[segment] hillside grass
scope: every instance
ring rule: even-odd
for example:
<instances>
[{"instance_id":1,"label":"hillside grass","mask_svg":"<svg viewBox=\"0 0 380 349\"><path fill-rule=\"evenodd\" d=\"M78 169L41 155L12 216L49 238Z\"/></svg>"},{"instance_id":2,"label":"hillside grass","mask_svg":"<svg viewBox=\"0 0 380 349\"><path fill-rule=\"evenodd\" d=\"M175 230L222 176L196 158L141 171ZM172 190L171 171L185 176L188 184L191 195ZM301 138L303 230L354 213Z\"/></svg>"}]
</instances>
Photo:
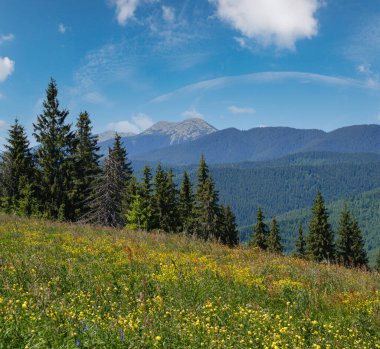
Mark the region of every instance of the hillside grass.
<instances>
[{"instance_id":1,"label":"hillside grass","mask_svg":"<svg viewBox=\"0 0 380 349\"><path fill-rule=\"evenodd\" d=\"M146 233L53 223L37 220L26 220L0 215L0 348L234 348L380 348L380 274L344 269L335 265L319 265L290 257L279 257L243 247L232 249L190 238L159 233Z\"/></svg>"}]
</instances>

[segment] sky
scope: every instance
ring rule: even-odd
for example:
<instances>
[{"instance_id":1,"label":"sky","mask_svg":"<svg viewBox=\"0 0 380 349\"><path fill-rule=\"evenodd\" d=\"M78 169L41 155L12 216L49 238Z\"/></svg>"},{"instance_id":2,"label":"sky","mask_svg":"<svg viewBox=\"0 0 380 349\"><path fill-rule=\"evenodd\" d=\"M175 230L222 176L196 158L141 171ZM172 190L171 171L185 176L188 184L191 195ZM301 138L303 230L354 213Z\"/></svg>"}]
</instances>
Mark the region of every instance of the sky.
<instances>
[{"instance_id":1,"label":"sky","mask_svg":"<svg viewBox=\"0 0 380 349\"><path fill-rule=\"evenodd\" d=\"M230 127L245 129L256 127L281 126L322 129L327 131L354 124L380 124L380 1L374 0L143 0L0 0L0 137L4 139L8 127L17 117L31 136L37 116L41 112L46 88L52 76L58 84L60 105L70 111L69 121L73 123L81 111L87 110L91 114L95 133L110 130L139 133L160 120L177 122L192 117L200 117L219 129Z\"/></svg>"}]
</instances>

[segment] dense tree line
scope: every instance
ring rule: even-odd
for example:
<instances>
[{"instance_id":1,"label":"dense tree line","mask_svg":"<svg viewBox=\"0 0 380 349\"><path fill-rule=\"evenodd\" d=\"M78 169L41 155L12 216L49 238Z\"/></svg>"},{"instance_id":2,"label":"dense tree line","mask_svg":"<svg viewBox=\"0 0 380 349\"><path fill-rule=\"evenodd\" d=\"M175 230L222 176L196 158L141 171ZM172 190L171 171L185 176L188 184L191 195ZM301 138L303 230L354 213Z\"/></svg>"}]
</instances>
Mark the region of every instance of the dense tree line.
<instances>
[{"instance_id":1,"label":"dense tree line","mask_svg":"<svg viewBox=\"0 0 380 349\"><path fill-rule=\"evenodd\" d=\"M133 229L144 230L158 230L174 233L184 232L206 240L213 239L230 246L235 246L239 242L235 216L230 208L219 204L219 196L203 155L199 163L197 183L194 189L187 172L183 174L181 186L177 188L172 170L165 170L158 164L153 177L151 167L145 166L143 177L139 182L134 175L133 169L126 150L122 145L120 136L116 135L113 144L101 165L97 137L93 135L90 117L87 112L81 112L77 120L75 130L67 121L68 111L59 107L57 83L52 79L47 88L42 113L38 115L33 134L38 145L32 150L24 128L17 120L10 128L5 150L2 156L0 170L1 192L1 208L3 212L27 216L31 215L60 220L85 222L114 227L126 226Z\"/></svg>"},{"instance_id":2,"label":"dense tree line","mask_svg":"<svg viewBox=\"0 0 380 349\"><path fill-rule=\"evenodd\" d=\"M346 204L342 210L336 240L334 238L334 233L329 222L329 216L322 194L318 192L312 211L312 217L309 224L309 234L304 238L302 223L299 225L298 234L298 238L295 245L295 256L321 262L325 261L338 263L346 267L363 268L368 268L368 259L366 249L365 249L363 236L357 220L353 217ZM257 212L256 223L253 229L253 234L250 245L272 253L281 254L283 249L281 242L279 228L276 219L273 217L270 230L264 221L263 211L259 208Z\"/></svg>"}]
</instances>

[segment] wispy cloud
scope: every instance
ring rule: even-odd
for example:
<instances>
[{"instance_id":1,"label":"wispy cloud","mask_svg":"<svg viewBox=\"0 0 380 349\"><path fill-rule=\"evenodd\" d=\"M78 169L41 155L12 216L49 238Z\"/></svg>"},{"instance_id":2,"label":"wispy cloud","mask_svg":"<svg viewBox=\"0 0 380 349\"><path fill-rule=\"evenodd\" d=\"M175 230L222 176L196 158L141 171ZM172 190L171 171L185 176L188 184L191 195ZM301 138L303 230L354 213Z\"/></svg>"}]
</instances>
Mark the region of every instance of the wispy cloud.
<instances>
[{"instance_id":1,"label":"wispy cloud","mask_svg":"<svg viewBox=\"0 0 380 349\"><path fill-rule=\"evenodd\" d=\"M0 131L3 131L7 129L8 127L8 123L4 120L0 119Z\"/></svg>"},{"instance_id":2,"label":"wispy cloud","mask_svg":"<svg viewBox=\"0 0 380 349\"><path fill-rule=\"evenodd\" d=\"M110 0L111 4L116 7L116 15L118 23L123 26L133 17L137 7L141 1L139 0Z\"/></svg>"},{"instance_id":3,"label":"wispy cloud","mask_svg":"<svg viewBox=\"0 0 380 349\"><path fill-rule=\"evenodd\" d=\"M67 31L67 27L62 23L61 22L58 26L58 32L62 34L63 34Z\"/></svg>"},{"instance_id":4,"label":"wispy cloud","mask_svg":"<svg viewBox=\"0 0 380 349\"><path fill-rule=\"evenodd\" d=\"M6 80L14 71L15 67L15 62L8 57L0 57L0 82L2 82Z\"/></svg>"},{"instance_id":5,"label":"wispy cloud","mask_svg":"<svg viewBox=\"0 0 380 349\"><path fill-rule=\"evenodd\" d=\"M6 42L10 42L14 40L15 39L15 35L11 33L10 34L6 34L0 35L0 44L2 44Z\"/></svg>"},{"instance_id":6,"label":"wispy cloud","mask_svg":"<svg viewBox=\"0 0 380 349\"><path fill-rule=\"evenodd\" d=\"M215 5L217 17L241 33L245 38L252 39L265 46L273 45L281 49L289 49L293 50L297 41L301 39L309 39L317 35L318 31L318 22L316 18L316 12L320 8L321 4L320 0L247 0L208 0ZM238 42L243 48L246 44L246 41L242 41L241 37Z\"/></svg>"},{"instance_id":7,"label":"wispy cloud","mask_svg":"<svg viewBox=\"0 0 380 349\"><path fill-rule=\"evenodd\" d=\"M182 95L195 92L202 92L240 83L266 83L283 80L297 80L301 82L312 82L345 87L352 87L368 89L379 89L380 87L378 83L373 84L366 81L343 77L339 77L303 72L262 72L236 76L227 76L203 81L188 85L164 95L159 96L153 99L152 102L158 103L167 101L178 95Z\"/></svg>"},{"instance_id":8,"label":"wispy cloud","mask_svg":"<svg viewBox=\"0 0 380 349\"><path fill-rule=\"evenodd\" d=\"M204 115L202 114L194 108L186 111L182 113L182 116L187 119L195 118L199 118L203 119L204 117Z\"/></svg>"},{"instance_id":9,"label":"wispy cloud","mask_svg":"<svg viewBox=\"0 0 380 349\"><path fill-rule=\"evenodd\" d=\"M133 116L131 120L123 120L118 122L114 122L110 123L107 125L107 129L111 131L122 132L127 132L125 133L131 132L137 134L142 132L153 125L153 121L150 117L145 114L141 113L138 114Z\"/></svg>"},{"instance_id":10,"label":"wispy cloud","mask_svg":"<svg viewBox=\"0 0 380 349\"><path fill-rule=\"evenodd\" d=\"M233 105L228 108L228 110L233 114L255 114L256 112L257 111L253 108L249 107L240 107Z\"/></svg>"},{"instance_id":11,"label":"wispy cloud","mask_svg":"<svg viewBox=\"0 0 380 349\"><path fill-rule=\"evenodd\" d=\"M169 6L162 6L162 13L163 19L167 22L173 22L175 18L175 12L174 8L173 8Z\"/></svg>"},{"instance_id":12,"label":"wispy cloud","mask_svg":"<svg viewBox=\"0 0 380 349\"><path fill-rule=\"evenodd\" d=\"M109 102L105 96L98 92L89 92L83 95L83 100L89 103L94 104L109 104Z\"/></svg>"}]
</instances>

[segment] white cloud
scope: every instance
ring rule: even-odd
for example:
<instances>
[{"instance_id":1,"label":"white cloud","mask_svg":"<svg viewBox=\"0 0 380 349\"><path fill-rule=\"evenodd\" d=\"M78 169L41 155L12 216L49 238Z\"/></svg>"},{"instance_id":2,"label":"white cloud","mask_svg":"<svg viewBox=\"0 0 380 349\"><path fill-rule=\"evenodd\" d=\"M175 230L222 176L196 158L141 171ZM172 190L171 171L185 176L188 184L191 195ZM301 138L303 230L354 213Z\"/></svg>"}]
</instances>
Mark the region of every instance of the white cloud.
<instances>
[{"instance_id":1,"label":"white cloud","mask_svg":"<svg viewBox=\"0 0 380 349\"><path fill-rule=\"evenodd\" d=\"M162 11L163 19L167 22L173 22L175 18L175 13L173 8L168 6L162 6Z\"/></svg>"},{"instance_id":2,"label":"white cloud","mask_svg":"<svg viewBox=\"0 0 380 349\"><path fill-rule=\"evenodd\" d=\"M0 118L0 131L6 130L8 126L7 122L5 120L1 120Z\"/></svg>"},{"instance_id":3,"label":"white cloud","mask_svg":"<svg viewBox=\"0 0 380 349\"><path fill-rule=\"evenodd\" d=\"M132 120L135 125L142 131L150 127L154 124L153 120L148 116L146 114L140 113L132 117Z\"/></svg>"},{"instance_id":4,"label":"white cloud","mask_svg":"<svg viewBox=\"0 0 380 349\"><path fill-rule=\"evenodd\" d=\"M14 34L9 33L11 34L1 35L0 36L0 44L2 44L6 42L10 42L14 40L15 38Z\"/></svg>"},{"instance_id":5,"label":"white cloud","mask_svg":"<svg viewBox=\"0 0 380 349\"><path fill-rule=\"evenodd\" d=\"M360 73L366 74L371 73L371 66L368 64L359 64L356 69Z\"/></svg>"},{"instance_id":6,"label":"white cloud","mask_svg":"<svg viewBox=\"0 0 380 349\"><path fill-rule=\"evenodd\" d=\"M361 80L343 77L339 77L305 72L283 72L264 72L233 76L228 76L220 77L215 79L207 80L188 85L178 89L170 93L159 96L153 99L152 102L159 103L167 101L178 95L183 95L198 92L203 92L235 84L250 83L267 83L284 80L296 80L302 82L312 82L330 85L350 87L376 90L380 89L380 84L375 81Z\"/></svg>"},{"instance_id":7,"label":"white cloud","mask_svg":"<svg viewBox=\"0 0 380 349\"><path fill-rule=\"evenodd\" d=\"M124 120L122 121L109 123L106 128L111 131L121 132L125 132L126 133L131 132L137 134L141 133L143 131L153 125L153 120L148 116L144 114L140 113L132 117L132 121Z\"/></svg>"},{"instance_id":8,"label":"white cloud","mask_svg":"<svg viewBox=\"0 0 380 349\"><path fill-rule=\"evenodd\" d=\"M126 120L122 121L109 123L107 126L107 129L111 131L121 132L130 133L136 133L134 134L140 133L140 131L138 127L134 124L129 121Z\"/></svg>"},{"instance_id":9,"label":"white cloud","mask_svg":"<svg viewBox=\"0 0 380 349\"><path fill-rule=\"evenodd\" d=\"M250 45L247 44L247 39L243 37L234 37L234 40L238 43L241 48L246 48Z\"/></svg>"},{"instance_id":10,"label":"white cloud","mask_svg":"<svg viewBox=\"0 0 380 349\"><path fill-rule=\"evenodd\" d=\"M320 0L208 0L216 5L217 9L217 16L223 21L242 33L244 37L255 40L260 44L265 46L274 45L279 48L294 49L297 41L305 38L309 39L318 34L318 23L315 17L316 12L321 5Z\"/></svg>"},{"instance_id":11,"label":"white cloud","mask_svg":"<svg viewBox=\"0 0 380 349\"><path fill-rule=\"evenodd\" d=\"M133 18L136 9L139 3L139 0L112 0L111 2L115 7L116 5L116 14L117 20L119 24L124 26L130 18Z\"/></svg>"},{"instance_id":12,"label":"white cloud","mask_svg":"<svg viewBox=\"0 0 380 349\"><path fill-rule=\"evenodd\" d=\"M5 57L0 57L0 82L2 82L6 80L14 71L15 62L10 59L11 58Z\"/></svg>"},{"instance_id":13,"label":"white cloud","mask_svg":"<svg viewBox=\"0 0 380 349\"><path fill-rule=\"evenodd\" d=\"M204 118L203 114L202 114L195 109L191 109L186 111L181 114L184 118L199 118L203 119Z\"/></svg>"},{"instance_id":14,"label":"white cloud","mask_svg":"<svg viewBox=\"0 0 380 349\"><path fill-rule=\"evenodd\" d=\"M58 29L59 33L64 34L66 32L67 28L63 23L61 23L58 25Z\"/></svg>"},{"instance_id":15,"label":"white cloud","mask_svg":"<svg viewBox=\"0 0 380 349\"><path fill-rule=\"evenodd\" d=\"M104 96L97 92L88 92L90 93L86 93L83 97L83 100L89 103L96 104L107 104L107 100Z\"/></svg>"},{"instance_id":16,"label":"white cloud","mask_svg":"<svg viewBox=\"0 0 380 349\"><path fill-rule=\"evenodd\" d=\"M256 113L256 110L254 108L248 107L241 107L235 106L233 105L228 108L229 111L234 114L252 114Z\"/></svg>"},{"instance_id":17,"label":"white cloud","mask_svg":"<svg viewBox=\"0 0 380 349\"><path fill-rule=\"evenodd\" d=\"M4 94L0 92L0 100L1 100L5 98Z\"/></svg>"}]
</instances>

